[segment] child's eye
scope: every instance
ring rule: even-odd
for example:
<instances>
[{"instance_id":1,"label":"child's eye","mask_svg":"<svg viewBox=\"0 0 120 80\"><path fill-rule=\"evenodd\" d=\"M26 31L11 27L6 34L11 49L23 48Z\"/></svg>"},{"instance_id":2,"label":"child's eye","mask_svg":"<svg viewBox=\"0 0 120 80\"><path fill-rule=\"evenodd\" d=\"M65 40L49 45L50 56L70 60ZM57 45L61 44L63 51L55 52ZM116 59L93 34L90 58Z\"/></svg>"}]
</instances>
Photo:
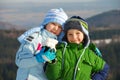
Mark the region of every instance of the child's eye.
<instances>
[{"instance_id":1,"label":"child's eye","mask_svg":"<svg viewBox=\"0 0 120 80\"><path fill-rule=\"evenodd\" d=\"M52 22L51 24L56 25L56 24Z\"/></svg>"},{"instance_id":2,"label":"child's eye","mask_svg":"<svg viewBox=\"0 0 120 80\"><path fill-rule=\"evenodd\" d=\"M73 34L68 34L69 36Z\"/></svg>"},{"instance_id":3,"label":"child's eye","mask_svg":"<svg viewBox=\"0 0 120 80\"><path fill-rule=\"evenodd\" d=\"M72 34L67 34L70 35Z\"/></svg>"},{"instance_id":4,"label":"child's eye","mask_svg":"<svg viewBox=\"0 0 120 80\"><path fill-rule=\"evenodd\" d=\"M80 34L78 31L76 34Z\"/></svg>"}]
</instances>

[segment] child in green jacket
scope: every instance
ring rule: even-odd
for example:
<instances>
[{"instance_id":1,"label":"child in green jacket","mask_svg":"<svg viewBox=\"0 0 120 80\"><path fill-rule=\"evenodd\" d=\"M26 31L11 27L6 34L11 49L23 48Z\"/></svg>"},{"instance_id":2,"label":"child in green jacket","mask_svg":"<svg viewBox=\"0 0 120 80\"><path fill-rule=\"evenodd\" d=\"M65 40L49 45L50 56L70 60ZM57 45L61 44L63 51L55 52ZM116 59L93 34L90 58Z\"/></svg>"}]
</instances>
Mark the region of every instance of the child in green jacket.
<instances>
[{"instance_id":1,"label":"child in green jacket","mask_svg":"<svg viewBox=\"0 0 120 80\"><path fill-rule=\"evenodd\" d=\"M92 80L105 80L108 74L109 67L105 61L94 53L89 47L90 41L88 29L88 25L86 21L80 17L78 16L74 16L67 20L64 26L64 31L65 35L63 39L65 41L62 43L57 45L57 49L56 56L57 60L54 64L48 63L45 73L46 73L48 80Z\"/></svg>"}]
</instances>

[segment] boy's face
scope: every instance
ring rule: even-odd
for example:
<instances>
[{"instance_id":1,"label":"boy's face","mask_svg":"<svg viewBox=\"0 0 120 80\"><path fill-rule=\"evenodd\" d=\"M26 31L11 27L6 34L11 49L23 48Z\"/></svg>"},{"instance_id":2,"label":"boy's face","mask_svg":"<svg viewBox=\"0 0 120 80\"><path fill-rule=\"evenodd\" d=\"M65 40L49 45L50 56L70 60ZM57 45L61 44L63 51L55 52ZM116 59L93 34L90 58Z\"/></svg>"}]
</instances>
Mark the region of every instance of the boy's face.
<instances>
[{"instance_id":1,"label":"boy's face","mask_svg":"<svg viewBox=\"0 0 120 80\"><path fill-rule=\"evenodd\" d=\"M46 30L47 30L52 33L56 35L59 35L62 30L62 29L61 25L60 25L56 23L48 23L46 26Z\"/></svg>"},{"instance_id":2,"label":"boy's face","mask_svg":"<svg viewBox=\"0 0 120 80\"><path fill-rule=\"evenodd\" d=\"M67 38L70 43L77 43L78 44L82 42L84 38L84 36L83 32L79 31L81 30L73 29L69 29L71 30L68 30L67 34Z\"/></svg>"}]
</instances>

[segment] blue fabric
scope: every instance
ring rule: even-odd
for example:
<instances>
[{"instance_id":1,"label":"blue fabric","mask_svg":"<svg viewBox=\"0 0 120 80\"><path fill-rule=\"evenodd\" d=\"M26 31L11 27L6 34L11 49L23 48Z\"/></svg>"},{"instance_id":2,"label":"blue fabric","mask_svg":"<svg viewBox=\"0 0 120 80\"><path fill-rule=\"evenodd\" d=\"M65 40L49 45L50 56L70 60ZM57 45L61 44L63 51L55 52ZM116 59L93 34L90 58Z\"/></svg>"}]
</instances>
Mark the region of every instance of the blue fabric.
<instances>
[{"instance_id":1,"label":"blue fabric","mask_svg":"<svg viewBox=\"0 0 120 80\"><path fill-rule=\"evenodd\" d=\"M95 74L92 79L93 80L105 80L104 77L103 77L99 74Z\"/></svg>"},{"instance_id":2,"label":"blue fabric","mask_svg":"<svg viewBox=\"0 0 120 80\"><path fill-rule=\"evenodd\" d=\"M102 57L102 55L99 49L96 47L95 52L98 56Z\"/></svg>"},{"instance_id":3,"label":"blue fabric","mask_svg":"<svg viewBox=\"0 0 120 80\"><path fill-rule=\"evenodd\" d=\"M43 47L39 53L37 54L36 55L36 60L39 62L45 62L46 61L42 56L42 55L47 56L45 57L49 60L51 60L55 59L56 56L54 51L49 48L46 52L45 49L47 47Z\"/></svg>"},{"instance_id":4,"label":"blue fabric","mask_svg":"<svg viewBox=\"0 0 120 80\"><path fill-rule=\"evenodd\" d=\"M41 29L44 29L45 25L51 22L53 22L57 23L61 25L62 29L64 29L64 26L63 26L65 22L68 18L67 14L66 14L62 8L57 8L59 9L53 9L49 10L45 17L43 21L40 25L40 27L36 27L29 30L25 32L20 36L18 37L18 41L21 43L25 43L25 40L24 39L35 32L40 32Z\"/></svg>"},{"instance_id":5,"label":"blue fabric","mask_svg":"<svg viewBox=\"0 0 120 80\"><path fill-rule=\"evenodd\" d=\"M92 80L105 80L108 74L109 68L108 64L105 64L103 70L102 70L97 73L96 73L92 76Z\"/></svg>"},{"instance_id":6,"label":"blue fabric","mask_svg":"<svg viewBox=\"0 0 120 80\"><path fill-rule=\"evenodd\" d=\"M25 42L25 38L32 34L32 33L36 32L40 32L40 31L43 26L38 27L32 28L25 32L20 36L17 38L20 43L24 43Z\"/></svg>"},{"instance_id":7,"label":"blue fabric","mask_svg":"<svg viewBox=\"0 0 120 80\"><path fill-rule=\"evenodd\" d=\"M28 78L29 76L27 75L31 75L33 76L39 80L47 80L47 79L43 70L43 65L45 64L41 62L43 62L43 59L42 61L38 63L37 59L36 61L36 56L33 56L37 54L36 52L35 54L35 51L39 43L43 45L41 46L45 46L45 44L44 44L47 38L51 38L55 39L58 37L54 35L48 31L44 29L40 29L40 32L39 33L33 32L35 33L29 33L31 34L26 36L31 36L35 38L31 41L32 42L27 41L27 37L25 37L25 43L21 43L21 45L19 49L16 54L16 57L15 62L18 67L19 70L18 71L16 76L16 80L24 80ZM24 76L21 77L21 72ZM24 69L24 71L22 70L20 69Z\"/></svg>"},{"instance_id":8,"label":"blue fabric","mask_svg":"<svg viewBox=\"0 0 120 80\"><path fill-rule=\"evenodd\" d=\"M44 19L41 25L43 25L43 26L51 22L54 22L60 24L62 26L62 30L63 28L64 30L63 25L68 18L67 14L66 14L62 8L57 8L59 9L53 9L49 10Z\"/></svg>"},{"instance_id":9,"label":"blue fabric","mask_svg":"<svg viewBox=\"0 0 120 80\"><path fill-rule=\"evenodd\" d=\"M55 58L56 56L54 50L53 50L50 49L43 54L50 60L56 59Z\"/></svg>"},{"instance_id":10,"label":"blue fabric","mask_svg":"<svg viewBox=\"0 0 120 80\"><path fill-rule=\"evenodd\" d=\"M45 61L42 57L42 56L44 52L45 48L42 48L40 52L37 54L36 53L36 57L35 55L37 61L40 62L44 62Z\"/></svg>"}]
</instances>

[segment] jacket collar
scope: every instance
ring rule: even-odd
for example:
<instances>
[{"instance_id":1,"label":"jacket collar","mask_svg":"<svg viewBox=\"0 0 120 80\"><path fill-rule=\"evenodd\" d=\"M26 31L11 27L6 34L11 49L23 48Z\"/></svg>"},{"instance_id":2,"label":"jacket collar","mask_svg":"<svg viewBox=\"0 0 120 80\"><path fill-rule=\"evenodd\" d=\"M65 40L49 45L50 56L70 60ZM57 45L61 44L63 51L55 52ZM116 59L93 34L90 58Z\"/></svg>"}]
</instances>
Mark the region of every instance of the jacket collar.
<instances>
[{"instance_id":1,"label":"jacket collar","mask_svg":"<svg viewBox=\"0 0 120 80\"><path fill-rule=\"evenodd\" d=\"M47 37L55 39L57 39L57 36L54 34L50 32L45 29L41 29L41 34L42 36L47 38Z\"/></svg>"},{"instance_id":2,"label":"jacket collar","mask_svg":"<svg viewBox=\"0 0 120 80\"><path fill-rule=\"evenodd\" d=\"M72 48L76 48L80 49L84 48L83 44L82 43L78 44L74 43L68 43L68 47Z\"/></svg>"},{"instance_id":3,"label":"jacket collar","mask_svg":"<svg viewBox=\"0 0 120 80\"><path fill-rule=\"evenodd\" d=\"M67 47L70 47L72 49L78 48L79 49L83 49L84 47L84 46L81 42L80 44L72 43L67 43ZM58 46L57 45L58 49L60 47L65 47L65 44L63 43L61 44Z\"/></svg>"}]
</instances>

